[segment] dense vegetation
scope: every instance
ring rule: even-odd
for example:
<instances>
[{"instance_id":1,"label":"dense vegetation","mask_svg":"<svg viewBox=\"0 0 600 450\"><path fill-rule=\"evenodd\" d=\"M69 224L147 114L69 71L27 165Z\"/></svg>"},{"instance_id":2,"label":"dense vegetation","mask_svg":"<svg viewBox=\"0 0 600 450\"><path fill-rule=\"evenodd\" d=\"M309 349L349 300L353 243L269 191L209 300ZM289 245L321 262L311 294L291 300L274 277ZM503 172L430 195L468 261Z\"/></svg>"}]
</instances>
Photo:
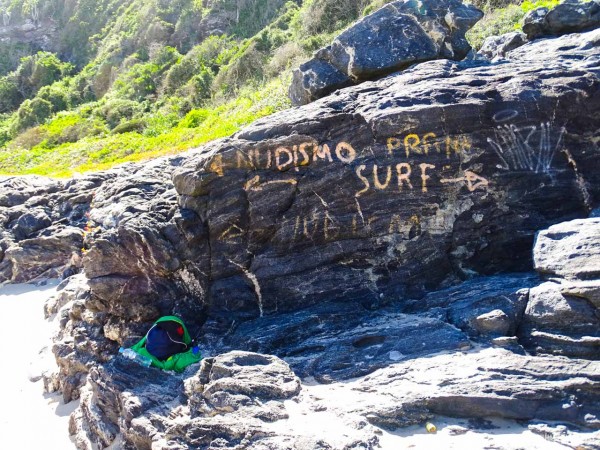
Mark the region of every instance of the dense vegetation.
<instances>
[{"instance_id":1,"label":"dense vegetation","mask_svg":"<svg viewBox=\"0 0 600 450\"><path fill-rule=\"evenodd\" d=\"M0 173L30 173L63 176L82 171L103 169L117 163L177 152L232 133L255 119L289 107L287 92L292 68L329 41L343 28L391 0L205 0L0 0L0 13L6 26L31 22L47 34L52 52L40 50L35 43L0 43ZM486 11L486 18L471 31L469 39L478 47L486 36L518 28L521 17L529 10L541 4L556 4L557 0L526 1L520 5L491 3L477 4Z\"/></svg>"}]
</instances>

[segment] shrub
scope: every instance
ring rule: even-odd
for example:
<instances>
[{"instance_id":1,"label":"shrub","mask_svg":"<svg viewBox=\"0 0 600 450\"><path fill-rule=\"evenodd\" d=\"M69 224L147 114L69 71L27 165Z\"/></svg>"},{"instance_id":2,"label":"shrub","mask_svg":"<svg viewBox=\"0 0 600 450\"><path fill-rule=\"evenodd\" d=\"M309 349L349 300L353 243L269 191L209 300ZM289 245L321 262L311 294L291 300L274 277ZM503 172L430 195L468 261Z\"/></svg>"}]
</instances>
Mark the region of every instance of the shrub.
<instances>
[{"instance_id":1,"label":"shrub","mask_svg":"<svg viewBox=\"0 0 600 450\"><path fill-rule=\"evenodd\" d=\"M21 63L15 73L15 80L21 95L25 98L31 98L43 87L51 84L70 74L73 68L71 64L61 62L56 55L46 52L39 52L36 54L22 59Z\"/></svg>"},{"instance_id":2,"label":"shrub","mask_svg":"<svg viewBox=\"0 0 600 450\"><path fill-rule=\"evenodd\" d=\"M302 60L306 59L310 55L296 42L289 42L276 49L267 67L267 73L270 77L274 77L284 71L289 69L294 66L299 65Z\"/></svg>"},{"instance_id":3,"label":"shrub","mask_svg":"<svg viewBox=\"0 0 600 450\"><path fill-rule=\"evenodd\" d=\"M201 105L207 100L211 98L213 81L215 77L211 71L202 67L201 71L190 80L183 90L183 94L191 100L193 105Z\"/></svg>"},{"instance_id":4,"label":"shrub","mask_svg":"<svg viewBox=\"0 0 600 450\"><path fill-rule=\"evenodd\" d=\"M0 76L3 76L17 69L20 63L21 59L35 52L30 44L15 42L2 42L0 45Z\"/></svg>"},{"instance_id":5,"label":"shrub","mask_svg":"<svg viewBox=\"0 0 600 450\"><path fill-rule=\"evenodd\" d=\"M132 132L136 132L140 133L143 132L146 126L146 122L141 119L134 119L129 121L121 123L115 127L112 131L113 134L122 134Z\"/></svg>"},{"instance_id":6,"label":"shrub","mask_svg":"<svg viewBox=\"0 0 600 450\"><path fill-rule=\"evenodd\" d=\"M311 35L337 30L349 24L358 18L368 2L365 0L349 0L342 2L338 0L313 0L305 10L302 15L302 19L303 27L307 34Z\"/></svg>"},{"instance_id":7,"label":"shrub","mask_svg":"<svg viewBox=\"0 0 600 450\"><path fill-rule=\"evenodd\" d=\"M12 112L17 109L23 100L23 97L19 91L17 84L13 76L7 76L0 78L0 113Z\"/></svg>"},{"instance_id":8,"label":"shrub","mask_svg":"<svg viewBox=\"0 0 600 450\"><path fill-rule=\"evenodd\" d=\"M41 127L47 134L45 147L49 148L68 143L76 142L88 136L95 136L103 134L107 131L105 126L98 118L85 118L85 112L77 112L63 113L56 116L46 124Z\"/></svg>"},{"instance_id":9,"label":"shrub","mask_svg":"<svg viewBox=\"0 0 600 450\"><path fill-rule=\"evenodd\" d=\"M131 120L136 116L141 114L143 110L139 103L131 100L116 98L118 99L112 99L107 101L97 110L99 115L108 125L111 129L115 127L120 123L126 121Z\"/></svg>"},{"instance_id":10,"label":"shrub","mask_svg":"<svg viewBox=\"0 0 600 450\"><path fill-rule=\"evenodd\" d=\"M216 77L213 83L213 91L218 92L232 92L251 80L258 80L263 78L266 56L258 50L255 42L251 42L239 55L230 62L230 64L221 70Z\"/></svg>"},{"instance_id":11,"label":"shrub","mask_svg":"<svg viewBox=\"0 0 600 450\"><path fill-rule=\"evenodd\" d=\"M36 97L48 101L52 106L52 112L54 113L66 110L69 108L69 98L68 93L63 85L57 84L55 84L41 88Z\"/></svg>"},{"instance_id":12,"label":"shrub","mask_svg":"<svg viewBox=\"0 0 600 450\"><path fill-rule=\"evenodd\" d=\"M183 118L179 124L180 127L185 128L196 128L207 119L209 115L209 111L205 109L197 109L191 111Z\"/></svg>"},{"instance_id":13,"label":"shrub","mask_svg":"<svg viewBox=\"0 0 600 450\"><path fill-rule=\"evenodd\" d=\"M52 115L52 106L49 101L38 98L31 100L25 100L18 109L16 120L14 124L14 131L18 132L31 127L42 123Z\"/></svg>"},{"instance_id":14,"label":"shrub","mask_svg":"<svg viewBox=\"0 0 600 450\"><path fill-rule=\"evenodd\" d=\"M41 143L47 139L47 135L40 126L36 126L31 128L27 129L21 133L12 141L11 146L15 146L19 148L27 149L28 150Z\"/></svg>"}]
</instances>

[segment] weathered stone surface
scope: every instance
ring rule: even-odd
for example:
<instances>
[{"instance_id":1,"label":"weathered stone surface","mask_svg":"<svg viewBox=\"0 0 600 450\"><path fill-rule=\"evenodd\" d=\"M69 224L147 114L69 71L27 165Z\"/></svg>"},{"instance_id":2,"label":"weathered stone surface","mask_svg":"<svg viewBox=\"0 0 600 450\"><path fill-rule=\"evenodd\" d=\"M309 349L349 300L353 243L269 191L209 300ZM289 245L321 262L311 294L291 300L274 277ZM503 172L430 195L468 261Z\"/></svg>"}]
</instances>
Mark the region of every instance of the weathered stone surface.
<instances>
[{"instance_id":1,"label":"weathered stone surface","mask_svg":"<svg viewBox=\"0 0 600 450\"><path fill-rule=\"evenodd\" d=\"M0 177L0 207L13 207L21 204L33 197L57 192L62 187L62 183L58 181L36 176L31 176L27 177Z\"/></svg>"},{"instance_id":2,"label":"weathered stone surface","mask_svg":"<svg viewBox=\"0 0 600 450\"><path fill-rule=\"evenodd\" d=\"M0 181L0 223L5 227L0 243L0 282L9 281L23 282L41 278L66 276L77 272L80 265L79 260L84 243L90 208L94 198L94 190L106 180L121 173L119 169L99 174L89 174L66 181L53 180L40 177L3 177Z\"/></svg>"},{"instance_id":3,"label":"weathered stone surface","mask_svg":"<svg viewBox=\"0 0 600 450\"><path fill-rule=\"evenodd\" d=\"M465 5L457 0L433 0L425 3L417 3L409 1L394 1L359 21L335 38L331 45L316 52L315 57L295 70L289 93L293 104L298 105L306 104L350 84L352 80L362 81L389 74L415 63L441 58L460 60L469 52L470 48L464 33L482 18L483 13L471 5Z\"/></svg>"},{"instance_id":4,"label":"weathered stone surface","mask_svg":"<svg viewBox=\"0 0 600 450\"><path fill-rule=\"evenodd\" d=\"M27 282L37 277L58 278L66 267L73 254L79 254L83 244L83 230L72 227L62 227L62 229L55 230L53 234L24 240L6 249L4 257L12 263L12 282Z\"/></svg>"},{"instance_id":5,"label":"weathered stone surface","mask_svg":"<svg viewBox=\"0 0 600 450\"><path fill-rule=\"evenodd\" d=\"M294 105L304 105L330 94L336 90L352 85L353 81L348 75L338 69L328 62L315 58L304 63L297 69L293 70L293 79L289 91L289 95L291 100Z\"/></svg>"},{"instance_id":6,"label":"weathered stone surface","mask_svg":"<svg viewBox=\"0 0 600 450\"><path fill-rule=\"evenodd\" d=\"M521 329L522 341L531 351L558 354L581 358L600 359L600 309L585 298L562 294L561 284L548 282L530 290L528 305L524 315L523 324ZM600 288L600 280L596 286Z\"/></svg>"},{"instance_id":7,"label":"weathered stone surface","mask_svg":"<svg viewBox=\"0 0 600 450\"><path fill-rule=\"evenodd\" d=\"M501 310L497 309L476 317L475 321L475 325L478 331L483 334L506 335L509 331L511 327L511 321L507 314Z\"/></svg>"},{"instance_id":8,"label":"weathered stone surface","mask_svg":"<svg viewBox=\"0 0 600 450\"><path fill-rule=\"evenodd\" d=\"M558 276L562 278L583 280L600 278L600 218L590 218L561 223L540 232L537 237L534 249L534 257L535 267L538 272L550 276Z\"/></svg>"},{"instance_id":9,"label":"weathered stone surface","mask_svg":"<svg viewBox=\"0 0 600 450\"><path fill-rule=\"evenodd\" d=\"M499 416L517 419L530 419L534 417L545 420L556 420L596 428L600 426L598 416L600 403L597 388L599 369L598 362L580 361L557 357L538 358L518 355L502 349L487 349L479 353L457 354L410 361L384 369L359 382L366 393L381 389L381 396L370 396L371 408L369 422L391 428L419 423L435 414L468 417L490 417ZM546 382L552 380L560 380L562 387L558 392ZM422 383L426 385L419 388L414 388ZM384 385L384 389L374 387Z\"/></svg>"},{"instance_id":10,"label":"weathered stone surface","mask_svg":"<svg viewBox=\"0 0 600 450\"><path fill-rule=\"evenodd\" d=\"M550 10L547 8L539 8L528 13L523 20L523 32L526 33L529 39L533 39L540 36L551 35L557 35L582 31L600 26L600 4L595 0L590 1L574 0L567 0Z\"/></svg>"},{"instance_id":11,"label":"weathered stone surface","mask_svg":"<svg viewBox=\"0 0 600 450\"><path fill-rule=\"evenodd\" d=\"M502 312L503 334L515 337L528 301L528 288L535 285L538 280L535 276L528 274L513 274L494 277L477 278L463 283L457 286L427 294L422 300L408 302L404 311L438 316L467 333L471 338L477 340L481 338L486 341L491 337L497 337L498 333L491 333L490 324L482 325L487 320L479 318L488 315L494 311Z\"/></svg>"},{"instance_id":12,"label":"weathered stone surface","mask_svg":"<svg viewBox=\"0 0 600 450\"><path fill-rule=\"evenodd\" d=\"M452 277L531 267L530 252L534 231L558 221L584 214L598 193L597 175L592 169L597 147L584 136L596 107L592 97L597 81L593 66L587 66L594 51L584 43L594 41L597 31L579 36L567 36L551 41L528 44L511 52L511 60L504 64L432 62L380 82L349 89L303 109L283 113L253 125L200 158L197 168L190 164L177 171L175 179L195 180L197 214L210 243L210 286L206 288L208 308L228 314L233 309L265 314L314 304L323 300L358 298L373 302L396 296L420 297L426 290ZM561 80L559 92L554 81L547 85L536 82L544 71L543 79ZM545 63L560 60L570 71ZM576 71L588 74L584 84L580 76L567 78ZM231 308L223 304L222 298L236 298ZM561 48L568 48L569 56L561 61ZM469 96L466 104L461 104L460 91ZM239 281L223 283L229 290L219 288L221 280ZM568 122L569 130L557 125ZM473 82L479 92L473 97Z\"/></svg>"},{"instance_id":13,"label":"weathered stone surface","mask_svg":"<svg viewBox=\"0 0 600 450\"><path fill-rule=\"evenodd\" d=\"M437 318L397 313L397 308L393 307L370 311L359 304L348 302L344 303L326 303L294 313L271 316L245 322L222 339L210 333L211 321L207 323L201 341L202 348L210 349L214 352L237 348L263 353L275 354L285 359L300 377L313 377L321 382L331 382L363 376L397 361L446 350L467 350L471 345L467 336L443 320Z\"/></svg>"},{"instance_id":14,"label":"weathered stone surface","mask_svg":"<svg viewBox=\"0 0 600 450\"><path fill-rule=\"evenodd\" d=\"M52 221L45 210L41 209L37 209L25 214L18 218L12 229L16 239L21 240L31 237L34 233L51 225Z\"/></svg>"},{"instance_id":15,"label":"weathered stone surface","mask_svg":"<svg viewBox=\"0 0 600 450\"><path fill-rule=\"evenodd\" d=\"M216 414L229 413L261 404L262 413L252 413L267 421L275 421L286 417L279 406L270 401L293 398L299 393L301 388L300 381L288 365L277 357L247 352L234 351L214 358L205 359L199 372L193 377L186 381L186 391L190 400L191 415L204 415L211 416Z\"/></svg>"},{"instance_id":16,"label":"weathered stone surface","mask_svg":"<svg viewBox=\"0 0 600 450\"><path fill-rule=\"evenodd\" d=\"M233 352L205 360L197 373L188 372L183 378L154 369L146 369L118 357L103 367L91 371L88 383L82 392L81 408L71 417L71 430L79 449L86 449L96 442L102 447L117 443L122 448L157 448L164 449L223 448L232 449L241 446L263 449L378 449L381 428L390 429L423 423L439 415L478 418L502 417L522 420L539 419L599 429L600 399L596 386L600 381L600 368L597 362L571 360L561 357L541 357L521 356L502 349L485 349L464 353L443 354L391 364L367 377L326 386L300 384L287 365L274 357L255 353ZM300 424L307 421L307 414L313 422L337 423L336 433L324 433ZM587 433L589 442L597 442L598 434ZM568 436L568 427L562 434Z\"/></svg>"},{"instance_id":17,"label":"weathered stone surface","mask_svg":"<svg viewBox=\"0 0 600 450\"><path fill-rule=\"evenodd\" d=\"M118 356L103 367L91 371L88 383L82 394L81 409L71 417L70 431L76 436L77 448L89 448L91 443L98 443L103 449L119 439L126 448L172 448L175 443L182 445L174 448L208 448L219 441L231 445L246 440L246 444L275 435L265 430L262 424L287 418L282 401L296 397L300 391L300 381L284 362L272 356L243 352L233 352L203 361L201 369L193 376L189 376L197 366L188 369L185 384L182 378L156 369L146 369Z\"/></svg>"},{"instance_id":18,"label":"weathered stone surface","mask_svg":"<svg viewBox=\"0 0 600 450\"><path fill-rule=\"evenodd\" d=\"M520 332L522 344L533 352L558 354L581 358L600 359L600 218L590 218L571 221L555 225L539 233L534 250L534 259L536 268L541 275L553 279L532 289Z\"/></svg>"},{"instance_id":19,"label":"weathered stone surface","mask_svg":"<svg viewBox=\"0 0 600 450\"><path fill-rule=\"evenodd\" d=\"M513 32L497 36L491 36L486 39L476 55L481 56L491 60L497 59L505 57L507 53L523 45L527 42L527 37L524 33L518 32Z\"/></svg>"},{"instance_id":20,"label":"weathered stone surface","mask_svg":"<svg viewBox=\"0 0 600 450\"><path fill-rule=\"evenodd\" d=\"M289 110L257 122L236 135L185 154L66 182L54 188L41 184L28 199L3 191L0 271L16 278L23 274L10 256L28 243L52 239L60 228L83 234L85 277L72 277L46 311L59 314L61 328L53 348L61 372L46 384L60 388L66 399L81 397L81 406L70 424L79 447L166 448L377 448L381 429L421 423L434 415L550 420L593 429L600 428L599 370L597 344L599 287L595 268L593 232L541 233L537 243L548 237L549 256L535 257L542 274L554 278L544 283L527 271L534 269L531 250L536 232L558 222L587 216L599 204L600 178L597 138L600 30L526 44L508 53L505 61L427 62L389 78L352 87L303 108ZM179 314L200 338L206 362L180 376L135 366L115 356L119 345L129 345L144 335L152 321L164 314ZM354 430L338 440L303 434L288 425L299 409L316 413L331 412ZM42 208L53 223L19 242L11 227L33 208ZM298 387L296 376L330 384ZM309 388L336 391L337 397L310 395ZM561 263L574 254L578 265Z\"/></svg>"}]
</instances>

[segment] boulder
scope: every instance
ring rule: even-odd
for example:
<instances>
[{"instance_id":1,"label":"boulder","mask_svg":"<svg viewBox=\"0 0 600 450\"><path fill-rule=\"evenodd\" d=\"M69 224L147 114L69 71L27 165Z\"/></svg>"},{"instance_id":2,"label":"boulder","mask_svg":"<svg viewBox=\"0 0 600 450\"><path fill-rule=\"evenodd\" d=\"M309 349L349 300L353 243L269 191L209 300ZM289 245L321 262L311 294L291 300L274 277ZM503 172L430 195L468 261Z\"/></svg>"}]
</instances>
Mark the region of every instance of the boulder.
<instances>
[{"instance_id":1,"label":"boulder","mask_svg":"<svg viewBox=\"0 0 600 450\"><path fill-rule=\"evenodd\" d=\"M510 319L506 313L499 309L496 309L476 317L475 321L477 330L481 333L487 334L506 335L509 331L511 327L511 323Z\"/></svg>"},{"instance_id":2,"label":"boulder","mask_svg":"<svg viewBox=\"0 0 600 450\"><path fill-rule=\"evenodd\" d=\"M25 282L33 280L39 277L46 278L59 278L69 263L74 254L78 256L83 246L83 230L72 227L60 227L47 236L42 236L24 240L15 245L10 246L5 253L5 258L12 264L11 281L16 282Z\"/></svg>"},{"instance_id":3,"label":"boulder","mask_svg":"<svg viewBox=\"0 0 600 450\"><path fill-rule=\"evenodd\" d=\"M294 71L293 79L289 94L294 105L306 104L354 82L362 81L389 74L419 62L442 58L461 60L471 49L465 38L465 32L484 16L482 12L472 6L463 4L457 0L436 0L425 3L417 3L406 1L397 1L390 3L359 21L336 37L331 45L316 52L314 58Z\"/></svg>"},{"instance_id":4,"label":"boulder","mask_svg":"<svg viewBox=\"0 0 600 450\"><path fill-rule=\"evenodd\" d=\"M328 62L315 58L304 63L297 69L293 71L293 79L289 91L289 95L291 100L294 105L301 105L310 103L318 99L326 96L337 90L354 84L351 78Z\"/></svg>"},{"instance_id":5,"label":"boulder","mask_svg":"<svg viewBox=\"0 0 600 450\"><path fill-rule=\"evenodd\" d=\"M534 250L534 259L537 270L542 276L553 279L530 290L529 300L520 331L521 341L530 352L557 354L580 358L600 359L600 219L592 217L587 219L580 219L554 225L538 234Z\"/></svg>"},{"instance_id":6,"label":"boulder","mask_svg":"<svg viewBox=\"0 0 600 450\"><path fill-rule=\"evenodd\" d=\"M477 55L491 60L504 58L507 53L523 45L527 42L527 37L524 33L518 32L512 32L498 36L491 36L486 39L477 54Z\"/></svg>"},{"instance_id":7,"label":"boulder","mask_svg":"<svg viewBox=\"0 0 600 450\"><path fill-rule=\"evenodd\" d=\"M532 352L559 354L579 358L600 359L600 309L584 298L563 293L561 285L557 283L548 282L530 290L530 298L524 315L522 327L520 331L523 344ZM599 281L596 287L600 287Z\"/></svg>"},{"instance_id":8,"label":"boulder","mask_svg":"<svg viewBox=\"0 0 600 450\"><path fill-rule=\"evenodd\" d=\"M502 271L532 269L531 249L536 231L563 220L586 215L599 194L597 146L586 135L597 114L593 83L582 83L582 74L596 80L592 62L598 30L580 35L569 35L550 41L528 43L510 52L510 59L501 65L479 61L424 63L393 77L347 89L305 107L260 120L231 138L211 145L174 172L174 184L182 202L193 211L186 227L196 230L196 262L186 266L198 273L211 273L208 280L197 276L209 314L229 317L281 313L327 301L358 299L365 304L398 297L419 299L436 286L462 278ZM552 78L552 84L538 82Z\"/></svg>"},{"instance_id":9,"label":"boulder","mask_svg":"<svg viewBox=\"0 0 600 450\"><path fill-rule=\"evenodd\" d=\"M534 250L534 261L536 270L547 276L556 276L566 279L600 279L600 218L589 218L560 223L540 232L536 239Z\"/></svg>"},{"instance_id":10,"label":"boulder","mask_svg":"<svg viewBox=\"0 0 600 450\"><path fill-rule=\"evenodd\" d=\"M567 33L579 32L600 26L600 4L595 0L590 1L574 0L567 0L550 10L547 8L539 8L528 13L523 20L523 32L526 33L529 39L533 39L540 36L553 35L559 35Z\"/></svg>"}]
</instances>

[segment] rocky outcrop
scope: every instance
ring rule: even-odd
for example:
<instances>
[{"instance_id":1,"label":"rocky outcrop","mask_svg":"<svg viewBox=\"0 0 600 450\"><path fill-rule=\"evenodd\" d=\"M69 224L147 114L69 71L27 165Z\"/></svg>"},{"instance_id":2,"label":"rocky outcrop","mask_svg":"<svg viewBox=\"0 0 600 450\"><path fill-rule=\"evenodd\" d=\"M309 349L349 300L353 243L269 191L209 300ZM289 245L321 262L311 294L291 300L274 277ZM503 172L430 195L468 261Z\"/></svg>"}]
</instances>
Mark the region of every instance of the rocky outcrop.
<instances>
[{"instance_id":1,"label":"rocky outcrop","mask_svg":"<svg viewBox=\"0 0 600 450\"><path fill-rule=\"evenodd\" d=\"M464 34L483 16L482 12L472 6L463 4L458 0L437 0L420 3L401 0L390 3L374 13L362 19L335 38L332 44L316 52L313 59L303 64L294 72L289 94L294 105L306 104L351 84L390 74L416 63L441 58L460 60L469 52L470 48Z\"/></svg>"},{"instance_id":2,"label":"rocky outcrop","mask_svg":"<svg viewBox=\"0 0 600 450\"><path fill-rule=\"evenodd\" d=\"M498 65L476 61L459 63L429 62L382 81L350 88L304 108L279 114L250 126L233 138L212 146L174 174L174 183L189 222L188 228L196 227L195 262L189 265L203 291L210 316L254 316L289 311L325 301L358 299L366 305L400 297L417 299L436 286L474 275L532 268L531 251L535 231L559 221L587 214L598 195L597 150L588 133L598 113L595 97L598 80L593 60L595 51L592 45L598 31L528 44L510 52L511 61Z\"/></svg>"},{"instance_id":3,"label":"rocky outcrop","mask_svg":"<svg viewBox=\"0 0 600 450\"><path fill-rule=\"evenodd\" d=\"M269 449L355 448L378 449L382 430L391 430L423 423L428 420L438 421L444 416L484 419L499 417L524 421L533 419L559 422L599 430L600 398L597 387L600 382L600 363L555 356L523 356L505 349L486 348L473 351L438 354L423 358L403 358L390 351L388 364L370 375L347 382L324 385L301 384L287 364L273 356L236 351L205 359L197 373L190 368L183 378L154 369L146 369L124 359L116 358L109 363L92 371L82 392L80 409L71 417L71 431L80 449L106 446L117 443L123 448L236 448L240 446ZM301 426L299 421L331 426L332 416L337 418L335 433L321 433L318 427L308 428ZM600 432L587 433L579 438L590 445L600 442ZM393 323L395 318L390 315L388 323Z\"/></svg>"},{"instance_id":4,"label":"rocky outcrop","mask_svg":"<svg viewBox=\"0 0 600 450\"><path fill-rule=\"evenodd\" d=\"M537 237L534 253L536 269L550 280L530 290L528 303L521 332L524 344L531 351L541 353L551 353L583 358L600 359L600 218L591 218L559 224L541 232Z\"/></svg>"},{"instance_id":5,"label":"rocky outcrop","mask_svg":"<svg viewBox=\"0 0 600 450\"><path fill-rule=\"evenodd\" d=\"M507 284L511 292L478 295L487 290L477 285L450 306L431 292L468 278L502 272L534 269L531 251L536 231L561 221L586 216L600 196L597 150L592 130L598 119L596 49L597 31L526 44L510 52L504 61L427 62L393 77L347 89L303 108L287 111L258 122L234 136L183 155L116 169L97 182L79 180L90 202L74 209L86 224L83 264L89 289L64 316L65 330L55 349L70 397L75 397L94 361L107 361L120 345L132 344L159 315L178 314L206 338L202 345L216 353L236 348L285 356L298 374L326 381L359 376L385 366L393 358L423 355L435 343L442 350L462 350L473 342L504 347L520 353L537 348L539 339L532 336L550 329L537 323L521 325L529 296L518 291L539 284L524 277ZM329 329L347 330L360 324L363 330L338 339L320 335L311 324L323 321ZM7 209L8 224L16 224L25 211L16 200ZM52 218L60 197L77 193L57 189L45 215ZM281 337L280 345L261 335L261 328ZM563 353L593 358L594 345L584 353ZM390 316L396 319L384 334L380 330ZM312 348L324 352L315 364ZM85 346L70 338L75 332ZM406 335L420 339L419 348Z\"/></svg>"},{"instance_id":6,"label":"rocky outcrop","mask_svg":"<svg viewBox=\"0 0 600 450\"><path fill-rule=\"evenodd\" d=\"M43 19L43 20L27 18L19 23L15 21L11 24L10 16L7 12L3 11L3 22L0 26L0 43L16 44L14 43L28 44L34 49L53 52L58 52L60 41L58 38L59 30L58 24L52 19Z\"/></svg>"},{"instance_id":7,"label":"rocky outcrop","mask_svg":"<svg viewBox=\"0 0 600 450\"><path fill-rule=\"evenodd\" d=\"M262 424L287 419L283 401L297 396L301 389L300 382L286 363L276 357L245 352L233 352L203 360L201 367L195 375L182 379L156 369L146 369L124 359L116 358L105 366L93 370L81 400L81 407L71 418L70 428L79 448L92 448L95 443L103 449L118 441L125 448L207 448L211 447L230 448L236 445L250 446L259 441L277 438L276 434L265 429Z\"/></svg>"},{"instance_id":8,"label":"rocky outcrop","mask_svg":"<svg viewBox=\"0 0 600 450\"><path fill-rule=\"evenodd\" d=\"M39 278L58 278L70 265L77 265L83 245L86 223L94 188L110 175L87 175L79 179L65 182L38 177L5 177L0 182L0 222L4 228L0 242L0 282L9 281L20 282L29 281Z\"/></svg>"},{"instance_id":9,"label":"rocky outcrop","mask_svg":"<svg viewBox=\"0 0 600 450\"><path fill-rule=\"evenodd\" d=\"M528 13L523 20L523 32L527 35L529 39L534 39L541 36L554 36L572 32L595 28L600 25L600 4L595 0L585 2L580 0L566 0L552 9L545 8L539 8Z\"/></svg>"},{"instance_id":10,"label":"rocky outcrop","mask_svg":"<svg viewBox=\"0 0 600 450\"><path fill-rule=\"evenodd\" d=\"M589 430L600 430L598 326L598 219L585 219L600 201L600 174L596 131L600 113L598 30L527 43L504 53L503 61L429 61L382 80L351 87L306 106L286 111L254 123L234 136L184 154L66 181L8 179L0 191L0 216L3 223L2 270L6 280L33 279L63 270L67 256L61 245L83 248L83 274L68 277L46 309L46 315L58 314L61 328L53 347L60 373L45 378L48 389L60 389L67 400L81 398L81 405L70 421L79 448L285 448L372 449L383 442L382 430L420 424L438 416L555 421ZM117 348L138 341L158 315L180 314L200 341L205 360L181 375L145 369L117 356ZM312 433L293 425L303 416L335 420L346 431L335 436ZM598 431L588 431L592 445L598 440Z\"/></svg>"}]
</instances>

